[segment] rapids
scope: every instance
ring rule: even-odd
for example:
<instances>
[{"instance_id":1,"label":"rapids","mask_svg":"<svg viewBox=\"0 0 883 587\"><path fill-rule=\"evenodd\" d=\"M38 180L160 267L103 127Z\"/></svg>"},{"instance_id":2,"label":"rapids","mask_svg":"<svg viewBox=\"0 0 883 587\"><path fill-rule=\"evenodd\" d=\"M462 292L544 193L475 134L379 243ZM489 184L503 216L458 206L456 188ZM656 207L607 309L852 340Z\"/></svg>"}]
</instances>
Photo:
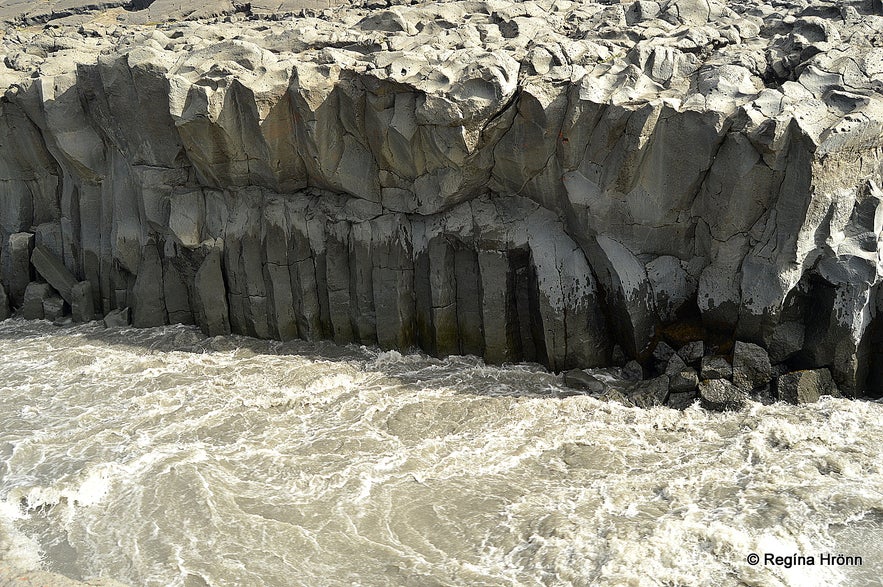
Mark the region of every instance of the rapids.
<instances>
[{"instance_id":1,"label":"rapids","mask_svg":"<svg viewBox=\"0 0 883 587\"><path fill-rule=\"evenodd\" d=\"M137 586L500 585L874 585L883 574L883 403L826 398L810 406L752 404L740 413L709 413L694 405L685 411L629 408L583 396L556 398L561 380L536 365L487 366L476 357L435 358L323 343L259 341L235 336L207 338L191 327L104 330L97 323L61 329L44 322L0 322L0 565L21 570L40 568L75 578L107 577ZM819 566L821 553L862 556L862 566ZM815 565L764 565L763 555L815 557ZM755 567L746 562L752 552L762 557Z\"/></svg>"}]
</instances>

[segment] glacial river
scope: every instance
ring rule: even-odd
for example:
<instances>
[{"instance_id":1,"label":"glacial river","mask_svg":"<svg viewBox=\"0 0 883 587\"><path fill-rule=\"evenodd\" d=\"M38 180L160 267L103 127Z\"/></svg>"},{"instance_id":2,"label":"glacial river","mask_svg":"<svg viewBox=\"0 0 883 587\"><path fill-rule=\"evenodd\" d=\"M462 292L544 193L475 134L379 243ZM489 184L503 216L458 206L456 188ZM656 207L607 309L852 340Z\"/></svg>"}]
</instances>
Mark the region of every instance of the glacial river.
<instances>
[{"instance_id":1,"label":"glacial river","mask_svg":"<svg viewBox=\"0 0 883 587\"><path fill-rule=\"evenodd\" d=\"M0 323L0 567L17 570L42 569L76 578L107 577L135 586L327 586L739 585L778 586L880 585L883 574L883 403L827 399L809 406L751 404L739 413L715 414L693 407L685 411L632 409L582 396L558 398L559 379L535 366L490 367L471 357L436 359L352 346L257 341L239 337L206 338L192 327L106 330L95 324L70 328L13 320ZM852 565L820 564L827 554L842 555ZM794 556L811 557L814 564L785 564ZM780 564L765 563L766 555L783 557Z\"/></svg>"}]
</instances>

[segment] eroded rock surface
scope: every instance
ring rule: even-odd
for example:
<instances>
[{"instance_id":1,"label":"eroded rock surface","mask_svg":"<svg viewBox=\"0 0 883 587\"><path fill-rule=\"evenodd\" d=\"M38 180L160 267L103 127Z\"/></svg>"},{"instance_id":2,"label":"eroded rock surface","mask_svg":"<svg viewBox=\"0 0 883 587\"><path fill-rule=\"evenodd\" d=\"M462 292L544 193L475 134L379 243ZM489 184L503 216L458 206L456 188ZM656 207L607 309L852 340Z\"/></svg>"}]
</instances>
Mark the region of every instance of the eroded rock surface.
<instances>
[{"instance_id":1,"label":"eroded rock surface","mask_svg":"<svg viewBox=\"0 0 883 587\"><path fill-rule=\"evenodd\" d=\"M331 339L397 348L420 347L433 354L474 353L493 361L537 360L556 370L608 365L615 343L630 357L652 364L651 352L668 326L686 320L699 325L693 340L749 341L792 368L829 368L838 387L847 394L880 393L881 340L880 301L883 157L883 18L874 2L632 2L620 4L539 0L376 5L185 3L159 1L61 6L0 2L7 25L2 37L0 124L0 281L16 310L37 275L29 262L34 251L53 254L79 282L91 286L95 315L130 306L134 324L196 323L211 335L232 332L275 338ZM695 367L703 349L681 358Z\"/></svg>"}]
</instances>

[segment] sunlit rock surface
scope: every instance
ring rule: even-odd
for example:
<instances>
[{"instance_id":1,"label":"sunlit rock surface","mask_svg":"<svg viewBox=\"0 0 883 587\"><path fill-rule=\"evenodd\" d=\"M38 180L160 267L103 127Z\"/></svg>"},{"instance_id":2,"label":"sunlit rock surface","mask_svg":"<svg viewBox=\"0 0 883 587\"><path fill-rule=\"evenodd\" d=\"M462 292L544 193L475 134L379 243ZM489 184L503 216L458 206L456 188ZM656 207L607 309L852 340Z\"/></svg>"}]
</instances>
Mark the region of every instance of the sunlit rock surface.
<instances>
[{"instance_id":1,"label":"sunlit rock surface","mask_svg":"<svg viewBox=\"0 0 883 587\"><path fill-rule=\"evenodd\" d=\"M788 368L829 368L839 389L848 394L881 392L880 237L883 221L883 12L878 1L792 2L637 1L628 3L467 1L386 6L382 1L334 7L316 0L267 4L155 2L0 2L3 19L0 120L0 280L13 309L21 309L29 282L46 280L29 261L34 250L48 251L64 264L77 284L80 316L88 299L96 316L129 306L135 326L194 322L210 335L234 332L269 338L329 339L403 349L416 346L434 354L472 353L494 362L533 360L557 370L609 365L615 355L647 361L656 343L714 342L709 354L731 354L734 340L758 345Z\"/></svg>"}]
</instances>

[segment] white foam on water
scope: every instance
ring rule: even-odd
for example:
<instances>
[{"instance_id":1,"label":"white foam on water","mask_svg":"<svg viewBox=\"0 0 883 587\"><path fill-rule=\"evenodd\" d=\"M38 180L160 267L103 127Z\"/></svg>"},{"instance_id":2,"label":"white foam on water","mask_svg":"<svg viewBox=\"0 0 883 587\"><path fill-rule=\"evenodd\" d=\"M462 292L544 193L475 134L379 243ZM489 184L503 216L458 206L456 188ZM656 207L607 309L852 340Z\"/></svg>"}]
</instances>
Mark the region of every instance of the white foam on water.
<instances>
[{"instance_id":1,"label":"white foam on water","mask_svg":"<svg viewBox=\"0 0 883 587\"><path fill-rule=\"evenodd\" d=\"M57 487L34 487L29 489L26 494L22 495L30 510L49 505L56 505L64 501L75 506L92 506L100 503L109 492L112 474L112 465L107 465L87 471L81 478Z\"/></svg>"},{"instance_id":2,"label":"white foam on water","mask_svg":"<svg viewBox=\"0 0 883 587\"><path fill-rule=\"evenodd\" d=\"M6 499L0 499L0 565L9 567L17 572L31 571L40 567L42 559L42 555L39 543L34 539L18 529L17 524L26 517L18 505Z\"/></svg>"},{"instance_id":3,"label":"white foam on water","mask_svg":"<svg viewBox=\"0 0 883 587\"><path fill-rule=\"evenodd\" d=\"M108 575L136 585L449 585L853 585L874 576L883 548L883 404L830 399L811 406L752 405L739 413L711 414L695 406L683 411L633 409L587 397L554 398L559 379L534 365L489 367L474 357L435 358L359 347L262 342L238 337L204 338L192 327L107 331L91 326L57 330L45 323L0 322L3 388L0 401L0 524L14 540L21 565L43 565L75 576ZM836 553L865 555L863 568L748 564L751 552L780 556Z\"/></svg>"}]
</instances>

